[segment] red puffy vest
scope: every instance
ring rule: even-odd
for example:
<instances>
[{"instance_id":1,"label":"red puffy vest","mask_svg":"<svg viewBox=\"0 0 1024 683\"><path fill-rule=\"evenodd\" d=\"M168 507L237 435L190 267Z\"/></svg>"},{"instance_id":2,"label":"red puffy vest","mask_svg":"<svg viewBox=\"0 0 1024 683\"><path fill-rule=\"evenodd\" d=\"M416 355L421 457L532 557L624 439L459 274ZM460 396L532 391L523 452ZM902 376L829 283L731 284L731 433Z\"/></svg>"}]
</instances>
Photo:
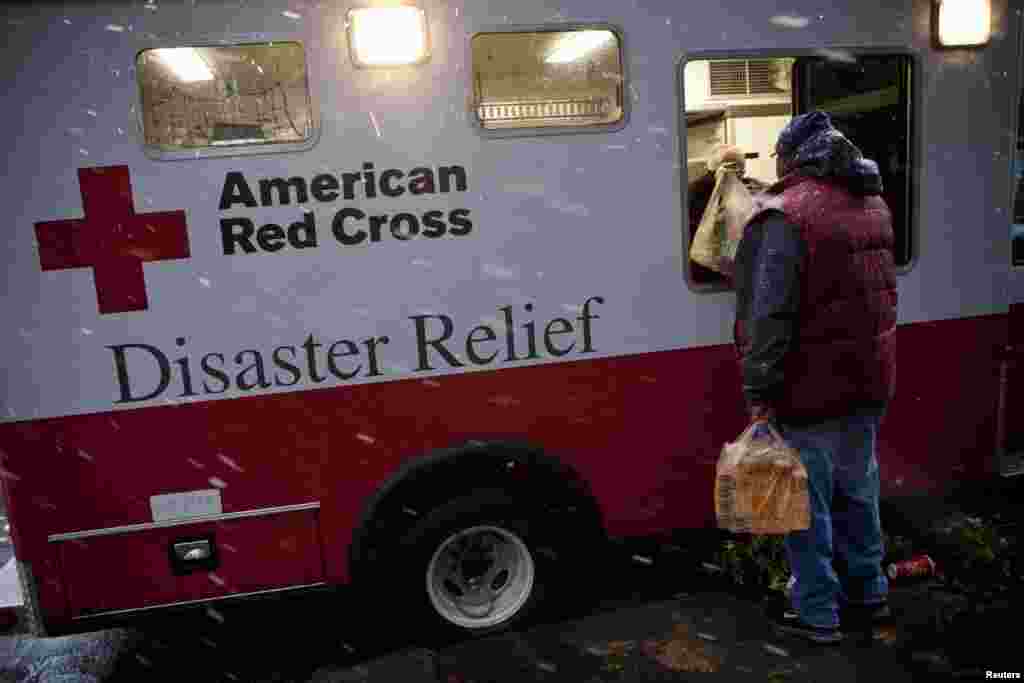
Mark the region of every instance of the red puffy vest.
<instances>
[{"instance_id":1,"label":"red puffy vest","mask_svg":"<svg viewBox=\"0 0 1024 683\"><path fill-rule=\"evenodd\" d=\"M784 361L785 387L774 407L780 422L805 423L818 422L846 415L868 403L891 400L895 390L895 350L893 334L897 319L897 288L893 255L894 237L890 211L880 195L856 196L834 181L812 177L788 176L774 186L772 192L782 191L770 204L782 207L788 222L798 228L807 248L807 258L801 269L801 297L799 322L792 346ZM741 357L749 341L744 332L742 321L737 320L734 330L737 350Z\"/></svg>"}]
</instances>

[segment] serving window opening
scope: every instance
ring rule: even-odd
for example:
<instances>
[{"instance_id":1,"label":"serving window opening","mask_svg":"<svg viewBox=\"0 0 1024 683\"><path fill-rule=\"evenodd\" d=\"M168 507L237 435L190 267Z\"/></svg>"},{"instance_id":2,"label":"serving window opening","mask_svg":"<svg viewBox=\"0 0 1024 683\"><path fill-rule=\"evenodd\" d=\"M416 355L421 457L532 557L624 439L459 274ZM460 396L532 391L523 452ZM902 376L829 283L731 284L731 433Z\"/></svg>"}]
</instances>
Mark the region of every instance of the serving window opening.
<instances>
[{"instance_id":1,"label":"serving window opening","mask_svg":"<svg viewBox=\"0 0 1024 683\"><path fill-rule=\"evenodd\" d=\"M684 222L686 278L701 290L719 290L730 286L727 278L688 259L689 249L714 188L715 180L707 165L719 145L737 146L746 156L743 182L756 195L778 180L773 153L779 134L794 115L816 110L828 112L834 124L870 159L878 164L884 185L883 195L893 215L895 265L905 267L911 263L913 254L912 221L912 132L913 116L911 90L912 60L904 55L855 55L842 50L810 56L764 57L693 60L684 63L681 76L684 99L683 121L686 135Z\"/></svg>"}]
</instances>

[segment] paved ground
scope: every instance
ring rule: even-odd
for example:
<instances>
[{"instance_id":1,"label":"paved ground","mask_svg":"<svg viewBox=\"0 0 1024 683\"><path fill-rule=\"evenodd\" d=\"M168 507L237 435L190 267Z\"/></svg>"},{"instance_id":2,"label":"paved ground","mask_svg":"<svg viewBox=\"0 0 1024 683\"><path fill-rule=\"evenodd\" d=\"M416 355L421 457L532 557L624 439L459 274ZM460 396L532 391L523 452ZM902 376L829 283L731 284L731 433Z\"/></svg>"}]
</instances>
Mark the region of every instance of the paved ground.
<instances>
[{"instance_id":1,"label":"paved ground","mask_svg":"<svg viewBox=\"0 0 1024 683\"><path fill-rule=\"evenodd\" d=\"M367 641L359 626L369 615L352 614L343 598L289 601L283 605L222 607L149 627L143 632L115 630L62 638L0 638L0 681L80 683L154 681L217 681L333 683L347 681L478 683L553 681L572 683L693 680L699 671L716 671L728 678L756 676L759 680L841 682L911 676L917 671L896 629L882 634L881 640L857 633L838 646L812 646L771 632L758 604L715 588L710 576L703 585L687 575L682 558L670 554L658 558L656 566L638 564L607 575L619 588L586 613L571 615L501 636L425 649L426 639L411 634L390 640ZM892 592L899 627L929 619L922 597L928 586L920 584ZM398 606L383 604L375 619L402 619ZM669 576L677 571L681 580L675 586ZM691 592L667 594L684 586Z\"/></svg>"},{"instance_id":2,"label":"paved ground","mask_svg":"<svg viewBox=\"0 0 1024 683\"><path fill-rule=\"evenodd\" d=\"M222 612L222 625L180 622L175 632L106 631L95 634L48 639L0 638L0 681L48 682L221 681L339 683L347 680L392 683L489 683L536 682L599 683L702 680L701 672L714 671L724 680L825 681L832 683L913 678L927 671L927 658L913 658L902 642L904 628L930 619L922 597L928 585L919 584L892 592L897 626L871 633L852 635L838 646L816 646L773 633L763 617L759 604L717 590L637 603L627 599L602 605L589 614L495 637L428 650L413 642L370 645L358 642L358 634L333 629L329 620L322 627L277 621L304 614L322 619L329 617L315 605L262 615ZM237 617L248 619L248 625L229 625ZM336 614L338 622L354 615Z\"/></svg>"},{"instance_id":3,"label":"paved ground","mask_svg":"<svg viewBox=\"0 0 1024 683\"><path fill-rule=\"evenodd\" d=\"M548 625L479 642L459 645L439 652L432 672L427 665L417 677L413 669L399 673L398 664L414 661L415 657L391 658L368 663L355 671L332 668L321 669L313 679L319 683L350 680L470 683L528 681L572 681L587 682L700 680L704 672L718 672L718 679L742 679L756 674L761 680L780 677L790 681L826 680L837 683L872 679L889 680L913 674L898 650L869 639L850 638L844 645L829 647L812 646L772 634L757 606L724 593L705 593L616 610L567 623Z\"/></svg>"}]
</instances>

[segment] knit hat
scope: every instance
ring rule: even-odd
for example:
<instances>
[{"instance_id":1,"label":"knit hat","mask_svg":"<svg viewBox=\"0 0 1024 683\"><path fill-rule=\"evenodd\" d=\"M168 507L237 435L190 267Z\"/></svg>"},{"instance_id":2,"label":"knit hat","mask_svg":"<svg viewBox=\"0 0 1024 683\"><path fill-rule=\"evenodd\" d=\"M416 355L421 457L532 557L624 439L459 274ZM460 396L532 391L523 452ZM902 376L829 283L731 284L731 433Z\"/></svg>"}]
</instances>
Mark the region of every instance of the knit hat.
<instances>
[{"instance_id":1,"label":"knit hat","mask_svg":"<svg viewBox=\"0 0 1024 683\"><path fill-rule=\"evenodd\" d=\"M833 125L830 117L826 112L815 111L794 117L782 130L777 141L774 155L781 156L785 159L791 159L798 150L808 142L812 143L841 134Z\"/></svg>"},{"instance_id":2,"label":"knit hat","mask_svg":"<svg viewBox=\"0 0 1024 683\"><path fill-rule=\"evenodd\" d=\"M864 158L862 152L840 131L834 127L828 114L820 110L794 117L781 132L777 141L774 155L783 159L783 174L795 173L805 176L828 177L840 180L852 191L859 194L880 194L882 190L882 181L878 166L874 161Z\"/></svg>"}]
</instances>

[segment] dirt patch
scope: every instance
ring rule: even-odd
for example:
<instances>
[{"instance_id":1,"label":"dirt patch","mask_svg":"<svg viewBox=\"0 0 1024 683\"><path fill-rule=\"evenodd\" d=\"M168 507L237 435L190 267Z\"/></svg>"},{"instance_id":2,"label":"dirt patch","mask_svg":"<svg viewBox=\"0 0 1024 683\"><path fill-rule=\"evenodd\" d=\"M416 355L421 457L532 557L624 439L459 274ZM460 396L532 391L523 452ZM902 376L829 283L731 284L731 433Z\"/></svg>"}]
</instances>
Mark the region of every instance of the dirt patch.
<instances>
[{"instance_id":1,"label":"dirt patch","mask_svg":"<svg viewBox=\"0 0 1024 683\"><path fill-rule=\"evenodd\" d=\"M711 652L711 646L703 639L692 633L689 626L685 624L676 624L670 636L662 640L646 640L641 645L641 651L669 670L691 672L717 672L721 665L720 659Z\"/></svg>"}]
</instances>

